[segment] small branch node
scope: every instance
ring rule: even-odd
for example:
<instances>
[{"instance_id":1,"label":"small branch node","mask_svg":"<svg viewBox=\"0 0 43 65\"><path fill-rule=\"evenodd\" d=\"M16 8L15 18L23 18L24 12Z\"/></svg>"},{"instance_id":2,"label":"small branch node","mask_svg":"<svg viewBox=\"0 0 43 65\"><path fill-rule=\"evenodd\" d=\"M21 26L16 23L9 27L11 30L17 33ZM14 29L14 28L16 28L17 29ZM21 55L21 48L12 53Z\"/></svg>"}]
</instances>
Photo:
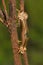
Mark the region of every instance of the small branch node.
<instances>
[{"instance_id":1,"label":"small branch node","mask_svg":"<svg viewBox=\"0 0 43 65\"><path fill-rule=\"evenodd\" d=\"M19 53L24 54L25 51L27 50L26 47L20 46Z\"/></svg>"},{"instance_id":2,"label":"small branch node","mask_svg":"<svg viewBox=\"0 0 43 65\"><path fill-rule=\"evenodd\" d=\"M18 18L22 21L26 20L24 21L26 21L28 17L28 14L27 13L23 11L21 13L18 9L19 13L18 11Z\"/></svg>"}]
</instances>

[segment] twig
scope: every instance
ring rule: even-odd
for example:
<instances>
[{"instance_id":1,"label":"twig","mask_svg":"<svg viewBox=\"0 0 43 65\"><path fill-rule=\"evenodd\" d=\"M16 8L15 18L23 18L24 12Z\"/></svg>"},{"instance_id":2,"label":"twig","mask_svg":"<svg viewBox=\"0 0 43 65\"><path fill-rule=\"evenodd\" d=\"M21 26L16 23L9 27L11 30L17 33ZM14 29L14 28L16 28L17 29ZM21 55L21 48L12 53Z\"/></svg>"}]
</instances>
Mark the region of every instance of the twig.
<instances>
[{"instance_id":1,"label":"twig","mask_svg":"<svg viewBox=\"0 0 43 65\"><path fill-rule=\"evenodd\" d=\"M9 9L11 20L11 39L13 51L14 61L14 65L22 65L20 58L20 56L18 52L18 47L19 49L18 42L18 38L16 25L16 18L15 20L16 14L16 0L9 0L9 7L10 5Z\"/></svg>"},{"instance_id":2,"label":"twig","mask_svg":"<svg viewBox=\"0 0 43 65\"><path fill-rule=\"evenodd\" d=\"M24 0L20 0L20 11L24 11Z\"/></svg>"},{"instance_id":3,"label":"twig","mask_svg":"<svg viewBox=\"0 0 43 65\"><path fill-rule=\"evenodd\" d=\"M9 0L9 11L10 9L9 13L11 18L16 19L16 14L15 16L16 11L15 7L16 9L16 1L15 0L11 1L13 0Z\"/></svg>"},{"instance_id":4,"label":"twig","mask_svg":"<svg viewBox=\"0 0 43 65\"><path fill-rule=\"evenodd\" d=\"M2 17L1 19L0 17L0 21L3 23Z\"/></svg>"},{"instance_id":5,"label":"twig","mask_svg":"<svg viewBox=\"0 0 43 65\"><path fill-rule=\"evenodd\" d=\"M6 9L6 5L4 0L2 0L2 2L4 9L6 17L7 20L8 18L8 14Z\"/></svg>"},{"instance_id":6,"label":"twig","mask_svg":"<svg viewBox=\"0 0 43 65\"><path fill-rule=\"evenodd\" d=\"M27 54L25 51L23 55L24 63L25 65L29 65L28 61L27 57L28 59Z\"/></svg>"},{"instance_id":7,"label":"twig","mask_svg":"<svg viewBox=\"0 0 43 65\"><path fill-rule=\"evenodd\" d=\"M4 17L3 13L0 7L0 15L3 19Z\"/></svg>"},{"instance_id":8,"label":"twig","mask_svg":"<svg viewBox=\"0 0 43 65\"><path fill-rule=\"evenodd\" d=\"M20 0L20 11L21 11L21 13L20 16L23 15L23 17L20 18L19 16L20 19L22 23L22 32L21 35L23 35L21 36L22 37L22 44L21 44L22 47L24 45L24 42L26 45L27 43L25 43L25 40L26 40L27 24L25 24L26 20L23 19L27 17L25 16L25 12L24 15L22 14L24 12L24 0ZM24 50L24 53L23 54L24 63L25 65L28 65L28 57L27 57L27 54L26 51ZM26 30L24 31L24 30ZM23 17L24 17L24 18ZM22 20L21 19L22 19ZM25 25L25 26L24 25ZM24 49L24 48L23 48Z\"/></svg>"},{"instance_id":9,"label":"twig","mask_svg":"<svg viewBox=\"0 0 43 65\"><path fill-rule=\"evenodd\" d=\"M5 17L4 11L1 10L1 7L0 9L0 22L2 22L7 28L8 26L8 24L6 20L6 15Z\"/></svg>"}]
</instances>

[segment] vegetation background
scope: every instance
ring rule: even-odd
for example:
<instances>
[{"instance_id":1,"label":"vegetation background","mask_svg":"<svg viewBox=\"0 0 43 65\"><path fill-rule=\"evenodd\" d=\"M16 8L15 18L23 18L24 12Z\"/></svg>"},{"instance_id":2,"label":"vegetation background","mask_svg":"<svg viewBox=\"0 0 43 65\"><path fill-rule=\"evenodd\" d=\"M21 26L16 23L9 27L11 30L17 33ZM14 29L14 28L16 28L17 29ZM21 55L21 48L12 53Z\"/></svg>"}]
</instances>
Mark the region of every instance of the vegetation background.
<instances>
[{"instance_id":1,"label":"vegetation background","mask_svg":"<svg viewBox=\"0 0 43 65\"><path fill-rule=\"evenodd\" d=\"M29 27L29 37L31 38L29 42L28 40L27 48L27 51L29 62L30 65L43 65L43 0L25 0L25 11L28 13L29 17L27 22ZM0 22L0 65L13 65L14 64L13 61L13 57L12 48L11 44L10 35L7 28ZM9 2L8 1L10 0L5 0L8 12L9 13L8 7L9 5L8 6ZM1 0L0 1L0 6L3 10L3 8ZM17 6L18 8L19 4L18 0L17 1Z\"/></svg>"}]
</instances>

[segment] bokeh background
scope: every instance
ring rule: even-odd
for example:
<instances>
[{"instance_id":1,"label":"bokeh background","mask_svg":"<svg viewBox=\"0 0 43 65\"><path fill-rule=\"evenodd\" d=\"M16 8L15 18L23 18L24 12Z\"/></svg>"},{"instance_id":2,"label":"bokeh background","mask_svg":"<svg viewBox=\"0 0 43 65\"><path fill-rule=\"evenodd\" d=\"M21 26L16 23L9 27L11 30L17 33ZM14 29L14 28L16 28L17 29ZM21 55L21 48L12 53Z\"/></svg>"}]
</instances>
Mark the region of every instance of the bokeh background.
<instances>
[{"instance_id":1,"label":"bokeh background","mask_svg":"<svg viewBox=\"0 0 43 65\"><path fill-rule=\"evenodd\" d=\"M27 51L29 62L30 65L43 65L43 0L25 0L25 11L28 13L29 17L27 23L28 23L29 33L30 40L28 42L27 47ZM12 46L11 44L10 35L7 28L0 22L0 65L14 65L13 60ZM8 12L9 13L8 5L9 6L8 4L10 3L8 1L10 0L5 0ZM17 1L17 9L19 6L19 0L15 0ZM3 10L3 8L1 0L0 1L0 6Z\"/></svg>"}]
</instances>

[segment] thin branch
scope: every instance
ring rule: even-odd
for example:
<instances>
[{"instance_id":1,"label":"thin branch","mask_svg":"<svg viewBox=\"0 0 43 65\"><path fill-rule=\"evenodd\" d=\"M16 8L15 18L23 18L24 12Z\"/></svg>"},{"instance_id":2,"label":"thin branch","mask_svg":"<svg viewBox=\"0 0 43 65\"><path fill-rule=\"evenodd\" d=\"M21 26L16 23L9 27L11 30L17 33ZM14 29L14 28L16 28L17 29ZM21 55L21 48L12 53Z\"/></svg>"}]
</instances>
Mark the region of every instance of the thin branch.
<instances>
[{"instance_id":1,"label":"thin branch","mask_svg":"<svg viewBox=\"0 0 43 65\"><path fill-rule=\"evenodd\" d=\"M1 19L0 17L0 21L3 23L2 17Z\"/></svg>"},{"instance_id":2,"label":"thin branch","mask_svg":"<svg viewBox=\"0 0 43 65\"><path fill-rule=\"evenodd\" d=\"M29 65L28 60L27 54L28 53L24 52L23 57L24 61L24 65Z\"/></svg>"},{"instance_id":3,"label":"thin branch","mask_svg":"<svg viewBox=\"0 0 43 65\"><path fill-rule=\"evenodd\" d=\"M8 23L7 23L5 14L4 13L1 9L0 7L0 18L1 16L0 21L1 22L7 27L8 27Z\"/></svg>"},{"instance_id":4,"label":"thin branch","mask_svg":"<svg viewBox=\"0 0 43 65\"><path fill-rule=\"evenodd\" d=\"M15 18L16 14L16 0L9 0L9 11L11 19L11 38L12 46L13 50L12 48L13 52L14 60L14 65L22 65L18 51L19 46L18 45L18 37L17 33L16 22L15 24L16 20Z\"/></svg>"},{"instance_id":5,"label":"thin branch","mask_svg":"<svg viewBox=\"0 0 43 65\"><path fill-rule=\"evenodd\" d=\"M27 28L26 23L27 19L27 15L24 11L24 0L20 0L20 12L21 10L20 16L23 16L21 17L20 17L22 24L22 32L21 30L22 34L21 32L22 37L21 35L22 39L22 43L21 46L23 46L23 45L28 43L25 42L26 38ZM26 51L25 50L23 54L24 64L27 65L28 65L28 59ZM24 47L23 50L25 47L24 45ZM24 13L24 14L23 15L23 13ZM25 15L26 15L26 16L25 17ZM25 18L26 18L26 19L25 20Z\"/></svg>"},{"instance_id":6,"label":"thin branch","mask_svg":"<svg viewBox=\"0 0 43 65\"><path fill-rule=\"evenodd\" d=\"M6 5L4 0L2 0L2 2L4 9L6 17L7 20L8 18L8 14L6 9Z\"/></svg>"},{"instance_id":7,"label":"thin branch","mask_svg":"<svg viewBox=\"0 0 43 65\"><path fill-rule=\"evenodd\" d=\"M0 7L0 15L3 19L4 17L3 13Z\"/></svg>"},{"instance_id":8,"label":"thin branch","mask_svg":"<svg viewBox=\"0 0 43 65\"><path fill-rule=\"evenodd\" d=\"M15 19L16 15L15 16L16 12L16 8L15 10L16 6L16 1L15 0L11 1L13 0L9 0L9 13L11 18Z\"/></svg>"},{"instance_id":9,"label":"thin branch","mask_svg":"<svg viewBox=\"0 0 43 65\"><path fill-rule=\"evenodd\" d=\"M8 23L3 21L2 17L1 19L0 17L0 22L6 26L7 27L8 27Z\"/></svg>"},{"instance_id":10,"label":"thin branch","mask_svg":"<svg viewBox=\"0 0 43 65\"><path fill-rule=\"evenodd\" d=\"M20 11L24 11L24 0L20 0Z\"/></svg>"}]
</instances>

